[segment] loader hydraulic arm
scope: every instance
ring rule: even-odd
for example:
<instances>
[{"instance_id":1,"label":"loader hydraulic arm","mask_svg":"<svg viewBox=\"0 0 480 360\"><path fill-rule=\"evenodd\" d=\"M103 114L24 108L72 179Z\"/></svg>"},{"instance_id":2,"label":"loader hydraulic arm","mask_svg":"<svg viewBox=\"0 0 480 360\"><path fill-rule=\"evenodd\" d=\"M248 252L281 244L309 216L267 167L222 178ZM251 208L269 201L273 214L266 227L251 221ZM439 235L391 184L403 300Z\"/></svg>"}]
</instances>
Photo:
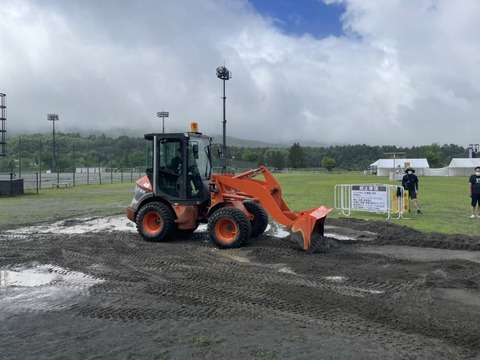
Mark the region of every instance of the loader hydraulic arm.
<instances>
[{"instance_id":1,"label":"loader hydraulic arm","mask_svg":"<svg viewBox=\"0 0 480 360\"><path fill-rule=\"evenodd\" d=\"M211 196L212 204L219 202L225 202L237 200L252 200L261 204L264 208L276 221L285 226L291 226L292 222L298 217L297 213L290 211L287 205L282 198L282 190L280 185L267 168L262 166L262 167L233 176L229 175L212 175L211 182ZM259 175L263 175L265 181L254 179L254 177Z\"/></svg>"},{"instance_id":2,"label":"loader hydraulic arm","mask_svg":"<svg viewBox=\"0 0 480 360\"><path fill-rule=\"evenodd\" d=\"M256 169L252 170L236 175L212 175L210 184L211 198L212 205L217 203L249 200L259 202L274 220L290 229L293 235L306 251L311 247L311 238L314 233L320 233L323 237L323 226L326 215L332 210L324 206L304 211L291 211L283 199L281 186L275 178L267 168L262 166ZM263 175L265 180L254 179L258 175Z\"/></svg>"}]
</instances>

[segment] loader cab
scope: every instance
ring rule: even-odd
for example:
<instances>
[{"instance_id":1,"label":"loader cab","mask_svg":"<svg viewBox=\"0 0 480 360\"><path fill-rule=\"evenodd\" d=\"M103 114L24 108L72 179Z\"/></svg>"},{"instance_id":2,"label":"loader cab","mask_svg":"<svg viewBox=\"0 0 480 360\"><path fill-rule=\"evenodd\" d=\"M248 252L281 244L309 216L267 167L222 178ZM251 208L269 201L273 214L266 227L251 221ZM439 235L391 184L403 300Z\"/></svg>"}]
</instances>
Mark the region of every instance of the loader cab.
<instances>
[{"instance_id":1,"label":"loader cab","mask_svg":"<svg viewBox=\"0 0 480 360\"><path fill-rule=\"evenodd\" d=\"M185 133L163 134L148 134L144 136L147 141L147 168L146 172L156 196L162 197L171 202L182 204L200 204L209 199L208 183L211 175L211 156L210 152L211 138L198 133Z\"/></svg>"}]
</instances>

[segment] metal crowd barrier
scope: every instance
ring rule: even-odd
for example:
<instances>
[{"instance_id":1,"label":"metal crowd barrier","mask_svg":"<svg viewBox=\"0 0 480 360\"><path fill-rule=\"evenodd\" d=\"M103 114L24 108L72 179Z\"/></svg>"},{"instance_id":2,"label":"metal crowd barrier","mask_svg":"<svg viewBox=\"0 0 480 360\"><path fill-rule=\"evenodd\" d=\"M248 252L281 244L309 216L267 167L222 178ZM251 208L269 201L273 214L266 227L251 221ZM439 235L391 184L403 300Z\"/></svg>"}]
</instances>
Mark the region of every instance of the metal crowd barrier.
<instances>
[{"instance_id":1,"label":"metal crowd barrier","mask_svg":"<svg viewBox=\"0 0 480 360\"><path fill-rule=\"evenodd\" d=\"M387 219L394 218L398 219L403 217L404 210L409 208L408 197L408 192L401 186L386 184L340 184L335 186L334 191L334 205L336 209L341 210L343 215L350 216L352 211L366 211L378 213L383 213L387 214ZM391 216L396 214L396 218Z\"/></svg>"}]
</instances>

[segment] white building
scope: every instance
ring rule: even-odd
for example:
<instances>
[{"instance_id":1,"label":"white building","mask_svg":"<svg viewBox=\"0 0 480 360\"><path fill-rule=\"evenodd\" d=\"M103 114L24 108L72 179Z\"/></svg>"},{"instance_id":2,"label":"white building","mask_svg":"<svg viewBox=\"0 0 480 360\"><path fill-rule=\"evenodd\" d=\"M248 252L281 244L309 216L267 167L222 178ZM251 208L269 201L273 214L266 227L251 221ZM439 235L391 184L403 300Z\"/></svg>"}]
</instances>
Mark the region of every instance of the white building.
<instances>
[{"instance_id":1,"label":"white building","mask_svg":"<svg viewBox=\"0 0 480 360\"><path fill-rule=\"evenodd\" d=\"M423 176L427 171L428 173L429 166L428 162L426 158L416 159L406 159L404 158L400 159L380 159L370 165L370 173L379 176L390 176L393 180L393 173L398 181L404 174L404 172L407 167L411 167L415 170L415 174L419 176Z\"/></svg>"},{"instance_id":2,"label":"white building","mask_svg":"<svg viewBox=\"0 0 480 360\"><path fill-rule=\"evenodd\" d=\"M480 158L453 158L450 163L448 167L448 176L468 176L474 173L474 169L476 166L480 166Z\"/></svg>"},{"instance_id":3,"label":"white building","mask_svg":"<svg viewBox=\"0 0 480 360\"><path fill-rule=\"evenodd\" d=\"M415 169L415 174L419 176L469 176L474 173L474 169L476 166L480 166L480 158L453 158L448 167L438 168L430 168L427 159L380 159L370 165L370 173L380 176L387 176L393 179L393 174L395 174L395 179L400 180L404 173L405 168L409 167L409 166Z\"/></svg>"}]
</instances>

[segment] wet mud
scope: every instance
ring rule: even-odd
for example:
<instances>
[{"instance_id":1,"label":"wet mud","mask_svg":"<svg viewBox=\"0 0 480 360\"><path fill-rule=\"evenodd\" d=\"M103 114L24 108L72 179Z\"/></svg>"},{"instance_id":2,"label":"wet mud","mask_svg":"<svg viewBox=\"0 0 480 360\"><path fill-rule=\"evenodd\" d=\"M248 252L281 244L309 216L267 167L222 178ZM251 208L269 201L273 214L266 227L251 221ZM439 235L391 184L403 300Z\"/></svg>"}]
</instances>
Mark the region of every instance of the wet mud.
<instances>
[{"instance_id":1,"label":"wet mud","mask_svg":"<svg viewBox=\"0 0 480 360\"><path fill-rule=\"evenodd\" d=\"M126 221L111 221L99 226L98 219L79 220L75 219L40 228L24 228L0 233L0 354L2 359L329 359L480 359L480 236L426 234L386 221L369 221L343 218L329 220L325 235L333 245L327 253L310 255L293 247L287 233L272 223L267 232L240 249L220 250L214 247L202 228L190 236L163 243L146 243Z\"/></svg>"}]
</instances>

